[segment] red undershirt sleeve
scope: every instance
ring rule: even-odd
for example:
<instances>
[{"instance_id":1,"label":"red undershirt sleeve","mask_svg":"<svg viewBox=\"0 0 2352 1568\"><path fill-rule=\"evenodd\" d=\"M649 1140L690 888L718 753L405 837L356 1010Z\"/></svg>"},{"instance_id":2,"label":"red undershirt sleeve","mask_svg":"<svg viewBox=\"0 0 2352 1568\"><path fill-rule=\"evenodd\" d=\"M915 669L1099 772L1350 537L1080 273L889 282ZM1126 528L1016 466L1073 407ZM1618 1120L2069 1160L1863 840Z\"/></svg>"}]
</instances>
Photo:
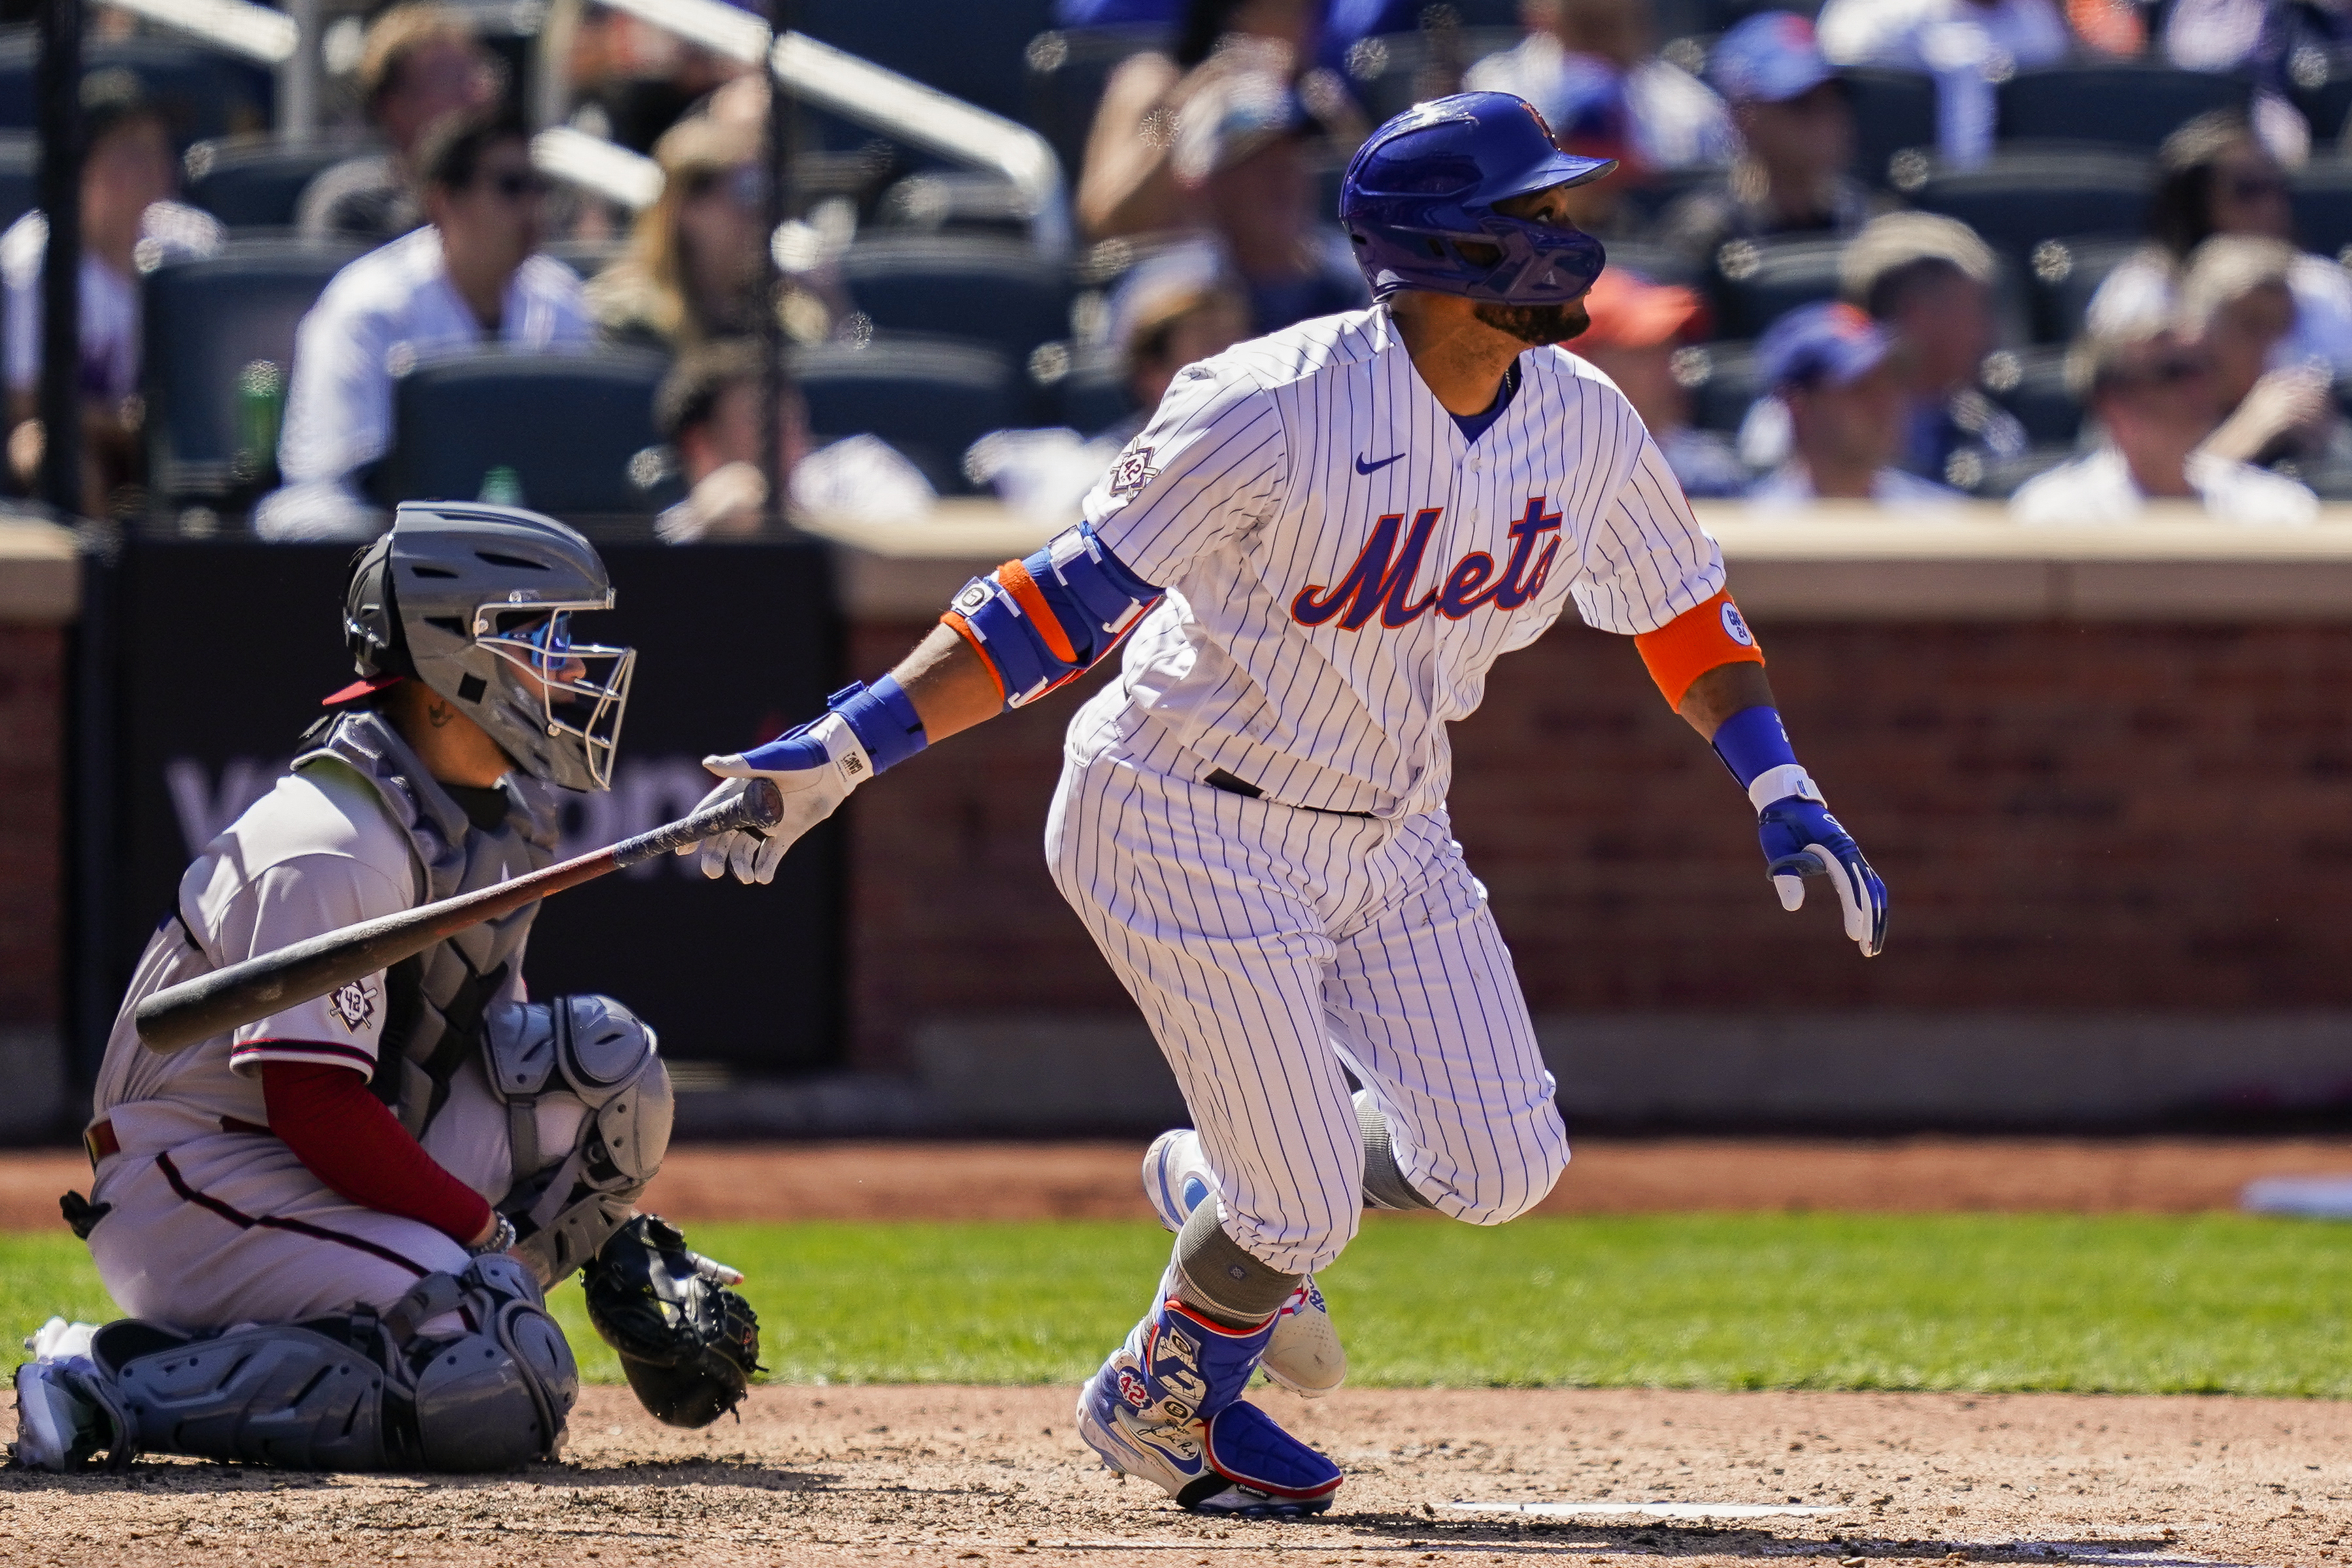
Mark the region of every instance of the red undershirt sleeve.
<instances>
[{"instance_id":1,"label":"red undershirt sleeve","mask_svg":"<svg viewBox=\"0 0 2352 1568\"><path fill-rule=\"evenodd\" d=\"M353 1204L428 1224L465 1246L488 1227L491 1212L487 1201L435 1161L368 1088L366 1077L352 1068L269 1059L259 1063L269 1127L325 1186Z\"/></svg>"}]
</instances>

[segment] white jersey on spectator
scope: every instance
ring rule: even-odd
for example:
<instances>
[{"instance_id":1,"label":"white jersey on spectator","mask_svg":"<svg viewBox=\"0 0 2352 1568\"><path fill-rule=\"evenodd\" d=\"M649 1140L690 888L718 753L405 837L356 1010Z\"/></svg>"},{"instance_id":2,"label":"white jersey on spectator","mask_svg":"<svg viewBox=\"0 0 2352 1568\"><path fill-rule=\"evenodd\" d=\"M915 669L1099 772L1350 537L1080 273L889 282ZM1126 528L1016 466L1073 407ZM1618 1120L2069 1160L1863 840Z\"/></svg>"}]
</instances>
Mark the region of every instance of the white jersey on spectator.
<instances>
[{"instance_id":1,"label":"white jersey on spectator","mask_svg":"<svg viewBox=\"0 0 2352 1568\"><path fill-rule=\"evenodd\" d=\"M1572 600L1586 622L1622 635L1651 632L1709 598L1724 584L1719 549L1696 521L1664 459L1622 393L1595 368L1555 348L1520 355L1522 385L1491 426L1471 442L1420 378L1384 307L1304 322L1187 368L1084 505L1097 536L1139 578L1169 590L1132 635L1121 678L1074 722L1068 749L1075 759L1150 731L1195 779L1223 769L1283 804L1397 818L1442 810L1452 771L1445 726L1477 708L1494 659L1536 640Z\"/></svg>"},{"instance_id":2,"label":"white jersey on spectator","mask_svg":"<svg viewBox=\"0 0 2352 1568\"><path fill-rule=\"evenodd\" d=\"M2150 501L2137 485L2121 453L2106 447L2035 477L2020 488L2011 501L2011 511L2020 523L2055 526L2125 523L2140 516ZM2319 504L2314 493L2300 483L2251 465L2200 453L2188 459L2187 476L2208 515L2216 521L2253 525L2304 525L2315 521Z\"/></svg>"},{"instance_id":3,"label":"white jersey on spectator","mask_svg":"<svg viewBox=\"0 0 2352 1568\"><path fill-rule=\"evenodd\" d=\"M409 368L435 354L488 342L534 350L588 345L596 332L575 273L544 255L528 258L507 285L497 331L487 331L448 277L438 231L427 226L356 260L336 276L299 327L279 451L279 467L287 488L266 499L256 527L267 537L293 538L340 533L349 525L334 512L360 505L348 485L355 471L383 456L391 447L394 381Z\"/></svg>"},{"instance_id":4,"label":"white jersey on spectator","mask_svg":"<svg viewBox=\"0 0 2352 1568\"><path fill-rule=\"evenodd\" d=\"M2014 68L2027 68L2061 63L2073 49L2073 38L2059 9L2048 0L2000 0L1987 6L1969 0L1828 0L1818 19L1818 39L1824 57L1838 65L1864 65L1937 72L1942 57L1936 39L1937 29L1957 24L1979 29Z\"/></svg>"},{"instance_id":5,"label":"white jersey on spectator","mask_svg":"<svg viewBox=\"0 0 2352 1568\"><path fill-rule=\"evenodd\" d=\"M2342 267L2315 254L2299 253L2289 269L2287 280L2295 308L2294 324L2271 352L2271 368L2285 368L2317 361L2340 378L2352 376L2352 280ZM2152 246L2117 266L2100 285L2086 311L2085 325L2089 330L2110 333L2126 330L2137 324L2168 319L2177 306L2179 271L2167 254Z\"/></svg>"},{"instance_id":6,"label":"white jersey on spectator","mask_svg":"<svg viewBox=\"0 0 2352 1568\"><path fill-rule=\"evenodd\" d=\"M79 302L81 371L79 383L83 396L116 404L138 391L142 341L141 298L138 284L85 249L79 267ZM47 217L37 210L25 214L0 236L0 278L5 278L6 382L12 392L29 392L37 385L42 363L42 281L47 238ZM152 204L142 215L141 254L161 259L216 254L224 239L220 224L203 211L171 201Z\"/></svg>"},{"instance_id":7,"label":"white jersey on spectator","mask_svg":"<svg viewBox=\"0 0 2352 1568\"><path fill-rule=\"evenodd\" d=\"M1904 509L1953 506L1968 502L1966 494L1889 465L1877 470L1873 478L1871 500L1883 507ZM1818 498L1810 473L1801 463L1792 458L1756 482L1746 494L1749 507L1764 510L1792 509L1809 506Z\"/></svg>"},{"instance_id":8,"label":"white jersey on spectator","mask_svg":"<svg viewBox=\"0 0 2352 1568\"><path fill-rule=\"evenodd\" d=\"M1549 33L1533 33L1512 49L1488 56L1473 66L1463 80L1466 90L1502 90L1530 100L1555 128L1575 127L1584 109L1621 91L1633 161L1649 169L1679 169L1728 164L1739 152L1739 137L1722 99L1698 78L1665 61L1649 57L1620 76L1609 63L1569 52Z\"/></svg>"}]
</instances>

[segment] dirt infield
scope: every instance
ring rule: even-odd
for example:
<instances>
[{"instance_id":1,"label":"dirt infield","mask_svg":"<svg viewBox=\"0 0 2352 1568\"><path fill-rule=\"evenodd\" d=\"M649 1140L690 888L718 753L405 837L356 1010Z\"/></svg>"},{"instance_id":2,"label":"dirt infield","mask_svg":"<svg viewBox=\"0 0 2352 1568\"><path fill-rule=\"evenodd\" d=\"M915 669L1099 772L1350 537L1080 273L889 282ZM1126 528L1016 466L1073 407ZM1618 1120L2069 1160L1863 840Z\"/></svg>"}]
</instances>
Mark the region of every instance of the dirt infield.
<instances>
[{"instance_id":1,"label":"dirt infield","mask_svg":"<svg viewBox=\"0 0 2352 1568\"><path fill-rule=\"evenodd\" d=\"M1977 1139L1922 1137L1873 1141L1677 1139L1580 1141L1567 1175L1538 1212L1585 1213L1801 1209L1887 1211L2011 1210L2189 1212L2232 1207L2244 1183L2260 1176L2352 1173L2352 1140L2173 1139ZM1140 1146L1124 1143L1038 1144L841 1143L795 1145L689 1145L673 1149L646 1206L684 1222L731 1219L1024 1219L1046 1218L1150 1218L1137 1181ZM77 1150L0 1153L0 1228L45 1228L58 1223L58 1194L88 1186L89 1168Z\"/></svg>"},{"instance_id":2,"label":"dirt infield","mask_svg":"<svg viewBox=\"0 0 2352 1568\"><path fill-rule=\"evenodd\" d=\"M1520 1391L1345 1392L1318 1406L1262 1395L1284 1420L1341 1460L1351 1475L1331 1515L1286 1526L1197 1519L1097 1469L1072 1435L1068 1389L760 1388L738 1425L687 1435L653 1426L622 1388L584 1394L564 1463L488 1481L289 1476L174 1461L148 1461L129 1476L66 1479L0 1471L0 1559L23 1568L89 1568L187 1563L265 1565L626 1563L807 1565L856 1562L1237 1565L1786 1561L1855 1564L2069 1561L2317 1567L2342 1555L2352 1516L2352 1406L2221 1399ZM1765 1519L1587 1517L1464 1511L1457 1504L1738 1504L1822 1511Z\"/></svg>"}]
</instances>

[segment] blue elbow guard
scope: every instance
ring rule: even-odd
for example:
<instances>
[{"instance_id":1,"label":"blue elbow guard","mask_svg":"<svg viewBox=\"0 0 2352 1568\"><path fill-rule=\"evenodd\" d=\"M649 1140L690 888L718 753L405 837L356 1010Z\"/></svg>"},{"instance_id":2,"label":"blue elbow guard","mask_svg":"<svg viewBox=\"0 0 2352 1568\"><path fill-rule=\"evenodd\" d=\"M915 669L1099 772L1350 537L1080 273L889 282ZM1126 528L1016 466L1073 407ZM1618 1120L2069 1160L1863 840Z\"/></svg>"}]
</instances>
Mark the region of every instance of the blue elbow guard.
<instances>
[{"instance_id":1,"label":"blue elbow guard","mask_svg":"<svg viewBox=\"0 0 2352 1568\"><path fill-rule=\"evenodd\" d=\"M941 619L968 641L997 678L1008 706L1021 706L1079 674L1100 660L1162 592L1135 576L1095 537L1090 527L1082 523L1058 535L1038 552L968 583Z\"/></svg>"}]
</instances>

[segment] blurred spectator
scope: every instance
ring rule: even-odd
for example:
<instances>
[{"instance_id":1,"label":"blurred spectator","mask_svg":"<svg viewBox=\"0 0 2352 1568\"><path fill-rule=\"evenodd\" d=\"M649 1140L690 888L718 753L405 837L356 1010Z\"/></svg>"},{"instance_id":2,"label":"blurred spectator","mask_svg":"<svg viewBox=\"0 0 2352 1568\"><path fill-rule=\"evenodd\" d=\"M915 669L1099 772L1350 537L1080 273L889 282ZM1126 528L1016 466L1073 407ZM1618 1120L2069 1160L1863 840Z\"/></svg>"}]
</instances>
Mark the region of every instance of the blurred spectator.
<instances>
[{"instance_id":1,"label":"blurred spectator","mask_svg":"<svg viewBox=\"0 0 2352 1568\"><path fill-rule=\"evenodd\" d=\"M417 149L427 128L446 115L482 109L496 96L497 84L489 59L468 19L447 5L409 2L388 9L370 26L356 73L355 89L370 121L390 143L389 151L355 156L320 172L304 189L296 222L305 235L344 235L373 242L391 241L425 222L418 184Z\"/></svg>"},{"instance_id":2,"label":"blurred spectator","mask_svg":"<svg viewBox=\"0 0 2352 1568\"><path fill-rule=\"evenodd\" d=\"M569 123L640 153L652 149L662 134L715 90L749 75L761 75L753 65L695 46L669 28L614 7L588 5L572 7L577 22L570 27L562 68L575 102ZM765 16L767 5L733 0L737 8Z\"/></svg>"},{"instance_id":3,"label":"blurred spectator","mask_svg":"<svg viewBox=\"0 0 2352 1568\"><path fill-rule=\"evenodd\" d=\"M1993 252L1968 225L1949 217L1921 213L1895 213L1874 219L1848 246L1840 259L1841 293L1892 334L1902 349L1906 411L1898 465L1914 475L1969 487L1991 465L2023 456L2029 443L2023 425L1975 387L1979 368L1994 344L1993 289L1999 274Z\"/></svg>"},{"instance_id":4,"label":"blurred spectator","mask_svg":"<svg viewBox=\"0 0 2352 1568\"><path fill-rule=\"evenodd\" d=\"M1233 74L1265 75L1288 83L1311 55L1322 6L1314 0L1186 0L1173 53L1142 51L1121 62L1109 75L1090 131L1074 199L1077 219L1089 236L1100 238L1191 226L1195 220L1196 203L1176 178L1171 161L1181 124L1193 98Z\"/></svg>"},{"instance_id":5,"label":"blurred spectator","mask_svg":"<svg viewBox=\"0 0 2352 1568\"><path fill-rule=\"evenodd\" d=\"M2068 380L2104 435L2097 451L2030 480L2012 498L2010 508L2020 522L2058 526L2129 521L2152 499L2195 500L2216 520L2242 523L2308 523L2316 516L2317 500L2310 490L2291 480L2200 449L2220 422L2213 361L2206 348L2166 323L2142 320L2085 335L2069 353Z\"/></svg>"},{"instance_id":6,"label":"blurred spectator","mask_svg":"<svg viewBox=\"0 0 2352 1568\"><path fill-rule=\"evenodd\" d=\"M2203 343L2213 363L2216 401L2224 421L2205 444L2204 450L2230 459L2263 465L2289 460L2301 464L2348 455L2333 451L2344 438L2326 369L2311 363L2279 362L2277 356L2292 334L2296 307L2288 281L2296 254L2284 242L2244 235L2217 235L2200 245L2191 258L2181 287L2183 329Z\"/></svg>"},{"instance_id":7,"label":"blurred spectator","mask_svg":"<svg viewBox=\"0 0 2352 1568\"><path fill-rule=\"evenodd\" d=\"M1360 308L1370 302L1367 287L1339 226L1310 215L1311 187L1305 141L1314 128L1296 94L1278 77L1236 71L1207 88L1189 103L1174 152L1173 164L1180 184L1199 193L1201 211L1248 297L1252 330L1262 335L1305 319Z\"/></svg>"},{"instance_id":8,"label":"blurred spectator","mask_svg":"<svg viewBox=\"0 0 2352 1568\"><path fill-rule=\"evenodd\" d=\"M520 119L488 110L444 118L427 132L417 156L429 225L357 260L336 276L299 326L278 457L286 486L264 499L254 518L257 533L277 539L366 537L380 522L361 497L366 470L392 446L393 381L419 360L440 351L494 342L534 350L587 343L594 332L577 277L564 265L539 254L545 183L530 164L529 134Z\"/></svg>"},{"instance_id":9,"label":"blurred spectator","mask_svg":"<svg viewBox=\"0 0 2352 1568\"><path fill-rule=\"evenodd\" d=\"M683 354L657 390L655 413L656 425L676 454L688 495L656 519L656 536L673 545L755 536L762 529L769 492L761 460L761 350L758 342L736 338L700 344ZM937 496L915 465L876 436L861 434L815 449L802 397L789 383L777 417L793 504L803 511L891 519L919 517L930 511Z\"/></svg>"},{"instance_id":10,"label":"blurred spectator","mask_svg":"<svg viewBox=\"0 0 2352 1568\"><path fill-rule=\"evenodd\" d=\"M1869 193L1844 172L1852 156L1853 123L1844 90L1817 47L1811 22L1793 13L1769 11L1749 16L1719 40L1709 66L1715 87L1729 105L1745 150L1724 179L1695 190L1670 207L1661 219L1662 236L1704 264L1728 240L1806 233L1851 234L1873 215Z\"/></svg>"},{"instance_id":11,"label":"blurred spectator","mask_svg":"<svg viewBox=\"0 0 2352 1568\"><path fill-rule=\"evenodd\" d=\"M1720 436L1691 428L1688 392L1674 373L1676 347L1703 329L1705 305L1687 288L1658 285L1615 266L1602 272L1584 300L1591 326L1572 343L1573 351L1602 371L1617 384L1660 447L1688 497L1722 497L1744 494L1752 477Z\"/></svg>"},{"instance_id":12,"label":"blurred spectator","mask_svg":"<svg viewBox=\"0 0 2352 1568\"><path fill-rule=\"evenodd\" d=\"M137 480L142 471L138 400L142 349L140 260L212 253L222 244L221 229L209 215L171 201L178 168L162 110L131 72L115 69L92 73L79 86L84 147L80 183L79 302L83 477L79 507L88 516L105 516L114 486ZM8 460L18 483L29 486L37 473L44 441L37 408L43 347L42 279L48 235L46 216L35 209L0 235L0 274L7 290L5 342L9 403Z\"/></svg>"},{"instance_id":13,"label":"blurred spectator","mask_svg":"<svg viewBox=\"0 0 2352 1568\"><path fill-rule=\"evenodd\" d=\"M2340 59L2352 44L2352 13L2333 0L2176 0L2164 10L2163 51L2171 63L2181 68L2251 78L2255 87L2251 117L2260 137L2275 154L2291 162L2301 162L2314 136L2333 140L2340 128L2336 124L2309 125L2294 104L2297 55Z\"/></svg>"},{"instance_id":14,"label":"blurred spectator","mask_svg":"<svg viewBox=\"0 0 2352 1568\"><path fill-rule=\"evenodd\" d=\"M1990 152L1995 131L1994 85L2016 70L2061 63L2074 47L2066 22L2051 0L1829 0L1819 16L1821 47L1827 57L1840 66L1871 66L1925 72L1937 79L1939 150L1948 160L1965 164L1979 162ZM2126 53L2137 53L2140 40L2115 38Z\"/></svg>"},{"instance_id":15,"label":"blurred spectator","mask_svg":"<svg viewBox=\"0 0 2352 1568\"><path fill-rule=\"evenodd\" d=\"M1859 309L1840 300L1802 306L1774 323L1759 342L1759 377L1789 408L1793 450L1789 459L1748 491L1751 506L1773 509L1795 507L1818 499L1870 500L1887 507L1905 508L1962 502L1964 495L1892 466L1902 439L1906 403L1890 337Z\"/></svg>"},{"instance_id":16,"label":"blurred spectator","mask_svg":"<svg viewBox=\"0 0 2352 1568\"><path fill-rule=\"evenodd\" d=\"M1206 247L1188 247L1145 261L1123 281L1110 302L1108 340L1117 347L1130 401L1130 413L1089 436L1066 427L992 431L975 443L964 461L969 476L1018 510L1052 522L1074 517L1086 493L1152 414L1181 369L1222 352L1249 334L1247 300Z\"/></svg>"},{"instance_id":17,"label":"blurred spectator","mask_svg":"<svg viewBox=\"0 0 2352 1568\"><path fill-rule=\"evenodd\" d=\"M2214 235L2242 235L2292 242L2293 213L2285 173L2259 141L2244 114L2220 110L2193 119L2168 137L2158 152L2158 184L2148 212L2149 246L2109 274L2090 303L2087 326L2095 332L2111 333L2168 322L2177 315L2179 275L2193 250ZM2339 377L2352 374L2352 280L2333 260L2299 253L2289 270L2288 284L2295 300L2294 326L2279 355L2282 362L2317 361Z\"/></svg>"},{"instance_id":18,"label":"blurred spectator","mask_svg":"<svg viewBox=\"0 0 2352 1568\"><path fill-rule=\"evenodd\" d=\"M636 216L625 255L591 282L587 296L604 334L615 342L676 353L712 339L755 331L765 261L761 246L767 191L760 135L751 124L696 115L673 126L656 145L655 154L666 178L661 196Z\"/></svg>"},{"instance_id":19,"label":"blurred spectator","mask_svg":"<svg viewBox=\"0 0 2352 1568\"><path fill-rule=\"evenodd\" d=\"M1653 19L1648 0L1522 0L1520 15L1528 35L1517 47L1478 61L1465 78L1470 89L1507 91L1535 103L1565 149L1621 158L1629 172L1727 164L1738 154L1739 141L1723 100L1696 78L1656 57Z\"/></svg>"}]
</instances>

